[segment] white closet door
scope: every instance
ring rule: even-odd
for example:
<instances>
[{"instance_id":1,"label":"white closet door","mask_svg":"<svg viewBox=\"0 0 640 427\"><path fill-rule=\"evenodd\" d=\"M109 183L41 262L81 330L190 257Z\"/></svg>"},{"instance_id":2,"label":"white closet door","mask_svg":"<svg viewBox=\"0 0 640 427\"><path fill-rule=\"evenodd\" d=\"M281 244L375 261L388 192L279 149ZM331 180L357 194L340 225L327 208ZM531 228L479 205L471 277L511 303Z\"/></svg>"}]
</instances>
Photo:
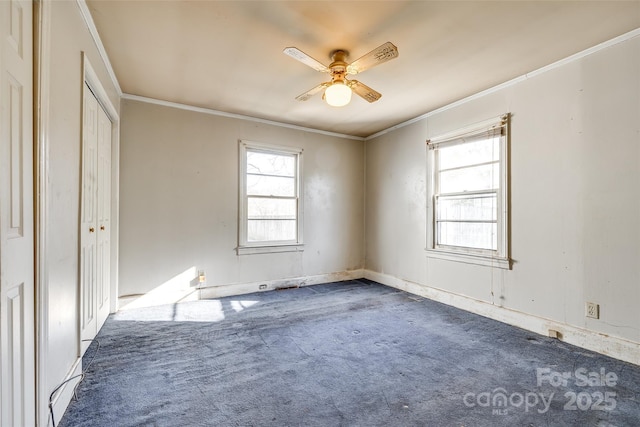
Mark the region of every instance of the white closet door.
<instances>
[{"instance_id":1,"label":"white closet door","mask_svg":"<svg viewBox=\"0 0 640 427\"><path fill-rule=\"evenodd\" d=\"M86 340L95 338L97 331L97 224L98 144L98 111L99 107L95 96L85 84L84 92L83 123L82 162L80 231L81 246L80 257L81 339ZM82 352L84 353L89 343L82 342Z\"/></svg>"},{"instance_id":2,"label":"white closet door","mask_svg":"<svg viewBox=\"0 0 640 427\"><path fill-rule=\"evenodd\" d=\"M97 285L97 308L98 312L97 325L97 331L101 328L109 314L110 308L110 237L111 229L110 225L111 197L111 146L112 124L104 110L99 107L98 112L97 169L98 182L97 187Z\"/></svg>"},{"instance_id":3,"label":"white closet door","mask_svg":"<svg viewBox=\"0 0 640 427\"><path fill-rule=\"evenodd\" d=\"M32 3L28 1L0 1L0 385L0 425L5 426L35 425L35 416L34 266L33 184L32 83Z\"/></svg>"}]
</instances>

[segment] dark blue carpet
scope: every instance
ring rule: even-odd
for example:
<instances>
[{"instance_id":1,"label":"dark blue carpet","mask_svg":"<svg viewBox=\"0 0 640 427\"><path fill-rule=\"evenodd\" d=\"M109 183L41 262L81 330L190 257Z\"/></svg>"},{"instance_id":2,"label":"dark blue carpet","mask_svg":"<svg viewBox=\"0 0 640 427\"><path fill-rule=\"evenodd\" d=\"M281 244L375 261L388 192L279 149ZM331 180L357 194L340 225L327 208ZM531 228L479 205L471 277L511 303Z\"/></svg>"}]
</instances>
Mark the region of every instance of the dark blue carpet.
<instances>
[{"instance_id":1,"label":"dark blue carpet","mask_svg":"<svg viewBox=\"0 0 640 427\"><path fill-rule=\"evenodd\" d=\"M60 426L509 426L640 426L640 367L626 363L365 280L361 280L125 311L111 316L97 337L99 350ZM85 355L85 363L92 357L96 349L95 341Z\"/></svg>"}]
</instances>

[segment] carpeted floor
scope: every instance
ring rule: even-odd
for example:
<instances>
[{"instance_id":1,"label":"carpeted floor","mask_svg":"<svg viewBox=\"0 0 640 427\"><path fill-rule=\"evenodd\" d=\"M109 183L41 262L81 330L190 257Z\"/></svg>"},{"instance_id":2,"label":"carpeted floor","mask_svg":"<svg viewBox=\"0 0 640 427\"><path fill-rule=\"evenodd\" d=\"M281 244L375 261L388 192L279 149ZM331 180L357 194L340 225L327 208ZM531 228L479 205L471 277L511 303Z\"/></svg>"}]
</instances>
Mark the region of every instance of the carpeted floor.
<instances>
[{"instance_id":1,"label":"carpeted floor","mask_svg":"<svg viewBox=\"0 0 640 427\"><path fill-rule=\"evenodd\" d=\"M60 425L65 427L78 426L540 426L640 426L640 367L619 361L372 282L359 280L353 281L125 311L110 316L97 338L100 347ZM93 357L97 347L95 341L85 354L85 364Z\"/></svg>"}]
</instances>

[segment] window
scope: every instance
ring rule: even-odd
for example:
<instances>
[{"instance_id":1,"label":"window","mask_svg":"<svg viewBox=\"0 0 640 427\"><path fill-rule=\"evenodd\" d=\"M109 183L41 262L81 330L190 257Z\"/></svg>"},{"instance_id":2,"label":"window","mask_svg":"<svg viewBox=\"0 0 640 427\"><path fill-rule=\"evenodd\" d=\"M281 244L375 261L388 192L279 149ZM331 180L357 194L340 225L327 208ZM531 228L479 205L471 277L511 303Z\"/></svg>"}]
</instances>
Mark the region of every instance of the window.
<instances>
[{"instance_id":1,"label":"window","mask_svg":"<svg viewBox=\"0 0 640 427\"><path fill-rule=\"evenodd\" d=\"M429 223L427 241L427 252L430 257L440 258L477 264L510 268L508 245L508 136L509 114L458 131L427 140L429 181L428 214Z\"/></svg>"},{"instance_id":2,"label":"window","mask_svg":"<svg viewBox=\"0 0 640 427\"><path fill-rule=\"evenodd\" d=\"M239 239L238 254L293 251L302 250L302 187L300 178L302 169L302 149L275 146L245 141L240 141L240 204Z\"/></svg>"}]
</instances>

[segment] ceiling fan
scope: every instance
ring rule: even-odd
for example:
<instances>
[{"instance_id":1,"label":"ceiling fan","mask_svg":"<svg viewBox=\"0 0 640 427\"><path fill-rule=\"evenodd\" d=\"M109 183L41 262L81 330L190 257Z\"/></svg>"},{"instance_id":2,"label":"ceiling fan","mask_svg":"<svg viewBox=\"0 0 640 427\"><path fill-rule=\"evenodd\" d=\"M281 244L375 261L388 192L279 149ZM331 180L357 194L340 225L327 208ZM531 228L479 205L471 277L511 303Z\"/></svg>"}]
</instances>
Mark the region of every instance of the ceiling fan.
<instances>
[{"instance_id":1,"label":"ceiling fan","mask_svg":"<svg viewBox=\"0 0 640 427\"><path fill-rule=\"evenodd\" d=\"M287 47L282 51L287 55L318 71L331 74L331 81L324 82L295 98L300 101L305 101L324 89L323 99L330 105L337 107L347 105L351 99L352 91L370 103L377 101L383 95L357 80L347 80L346 75L355 75L375 66L381 64L397 57L398 53L397 47L390 42L386 42L380 46L351 63L347 63L348 52L344 50L334 50L330 56L333 61L328 67L308 55L295 47Z\"/></svg>"}]
</instances>

